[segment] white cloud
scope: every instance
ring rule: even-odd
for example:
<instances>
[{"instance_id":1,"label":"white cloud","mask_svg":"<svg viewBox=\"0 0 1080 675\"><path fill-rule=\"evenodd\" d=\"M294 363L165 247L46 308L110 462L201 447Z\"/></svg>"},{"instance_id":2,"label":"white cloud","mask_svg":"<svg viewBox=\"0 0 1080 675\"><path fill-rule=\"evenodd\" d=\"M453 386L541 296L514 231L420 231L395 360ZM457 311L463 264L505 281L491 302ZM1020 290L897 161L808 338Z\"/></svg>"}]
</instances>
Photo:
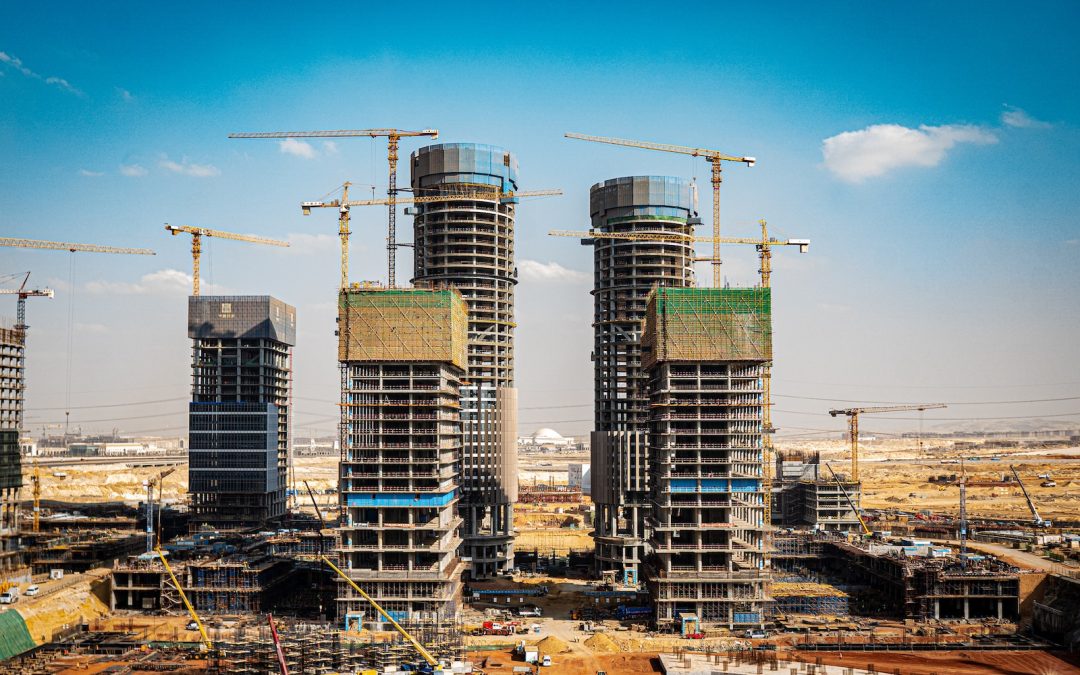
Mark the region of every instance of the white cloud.
<instances>
[{"instance_id":1,"label":"white cloud","mask_svg":"<svg viewBox=\"0 0 1080 675\"><path fill-rule=\"evenodd\" d=\"M130 165L121 165L119 170L122 175L129 177L141 177L147 175L147 169L139 164L132 164Z\"/></svg>"},{"instance_id":2,"label":"white cloud","mask_svg":"<svg viewBox=\"0 0 1080 675\"><path fill-rule=\"evenodd\" d=\"M522 279L528 281L561 283L566 282L580 282L590 280L591 276L583 272L566 268L555 262L544 263L532 260L525 259L518 261L518 270Z\"/></svg>"},{"instance_id":3,"label":"white cloud","mask_svg":"<svg viewBox=\"0 0 1080 675\"><path fill-rule=\"evenodd\" d=\"M40 79L39 75L26 67L20 59L12 55L10 55L0 50L0 62L4 63L25 75L33 78Z\"/></svg>"},{"instance_id":4,"label":"white cloud","mask_svg":"<svg viewBox=\"0 0 1080 675\"><path fill-rule=\"evenodd\" d=\"M1053 126L1051 123L1037 119L1031 116L1023 109L1005 104L1005 110L1001 116L1001 122L1007 126L1019 128L1047 129Z\"/></svg>"},{"instance_id":5,"label":"white cloud","mask_svg":"<svg viewBox=\"0 0 1080 675\"><path fill-rule=\"evenodd\" d=\"M101 172L94 171L83 168L84 169L80 169L78 173L82 176L87 177L99 177L105 175Z\"/></svg>"},{"instance_id":6,"label":"white cloud","mask_svg":"<svg viewBox=\"0 0 1080 675\"><path fill-rule=\"evenodd\" d=\"M287 138L279 142L279 148L282 153L296 156L308 159L313 159L317 154L314 148L308 143L304 141L300 141L293 138Z\"/></svg>"},{"instance_id":7,"label":"white cloud","mask_svg":"<svg viewBox=\"0 0 1080 675\"><path fill-rule=\"evenodd\" d=\"M47 84L56 86L61 89L79 96L84 96L83 92L69 83L66 79L53 76L45 77L27 67L19 58L6 52L0 51L0 63L3 63L24 75L33 79L40 80Z\"/></svg>"},{"instance_id":8,"label":"white cloud","mask_svg":"<svg viewBox=\"0 0 1080 675\"><path fill-rule=\"evenodd\" d=\"M57 77L49 77L44 80L48 84L52 84L62 89L77 95L82 95L82 92L70 84L66 79Z\"/></svg>"},{"instance_id":9,"label":"white cloud","mask_svg":"<svg viewBox=\"0 0 1080 675\"><path fill-rule=\"evenodd\" d=\"M324 151L328 154L337 154L339 150L336 142L332 141L324 141L323 144Z\"/></svg>"},{"instance_id":10,"label":"white cloud","mask_svg":"<svg viewBox=\"0 0 1080 675\"><path fill-rule=\"evenodd\" d=\"M119 295L190 295L193 287L193 279L192 275L182 271L173 269L165 269L143 275L138 282L89 281L85 285L85 291L92 294ZM217 293L224 292L224 288L213 284L209 284L201 280L201 291L207 293Z\"/></svg>"},{"instance_id":11,"label":"white cloud","mask_svg":"<svg viewBox=\"0 0 1080 675\"><path fill-rule=\"evenodd\" d=\"M1076 246L1080 245L1080 239L1079 239L1073 238L1075 239L1069 239L1064 242L1067 246Z\"/></svg>"},{"instance_id":12,"label":"white cloud","mask_svg":"<svg viewBox=\"0 0 1080 675\"><path fill-rule=\"evenodd\" d=\"M921 126L915 129L893 124L871 125L863 130L844 132L824 140L822 146L825 167L843 181L859 183L869 178L883 175L895 169L906 167L933 167L941 163L950 149L961 143L984 145L996 143L997 137L986 129L970 125Z\"/></svg>"},{"instance_id":13,"label":"white cloud","mask_svg":"<svg viewBox=\"0 0 1080 675\"><path fill-rule=\"evenodd\" d=\"M290 245L290 250L297 253L304 254L314 254L334 252L339 248L339 240L337 236L326 234L290 233L286 238Z\"/></svg>"},{"instance_id":14,"label":"white cloud","mask_svg":"<svg viewBox=\"0 0 1080 675\"><path fill-rule=\"evenodd\" d=\"M115 87L116 91L122 100L126 102L131 102L134 98L131 92L125 89L120 87Z\"/></svg>"},{"instance_id":15,"label":"white cloud","mask_svg":"<svg viewBox=\"0 0 1080 675\"><path fill-rule=\"evenodd\" d=\"M220 171L217 167L207 164L197 164L189 162L187 158L183 158L181 162L170 160L167 156L163 156L159 163L160 167L175 173L196 177L212 177L220 175Z\"/></svg>"}]
</instances>

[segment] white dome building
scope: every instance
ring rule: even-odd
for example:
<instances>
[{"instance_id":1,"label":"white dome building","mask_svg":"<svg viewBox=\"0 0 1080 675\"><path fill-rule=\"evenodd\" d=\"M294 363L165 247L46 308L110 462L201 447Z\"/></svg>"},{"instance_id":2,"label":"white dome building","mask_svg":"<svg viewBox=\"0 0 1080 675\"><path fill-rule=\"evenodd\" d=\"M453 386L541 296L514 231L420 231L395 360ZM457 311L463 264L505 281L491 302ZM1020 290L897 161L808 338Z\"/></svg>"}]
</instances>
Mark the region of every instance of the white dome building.
<instances>
[{"instance_id":1,"label":"white dome building","mask_svg":"<svg viewBox=\"0 0 1080 675\"><path fill-rule=\"evenodd\" d=\"M540 428L531 435L523 437L519 439L519 445L529 446L552 447L566 447L575 445L575 439L571 437L565 437L556 431L550 428Z\"/></svg>"}]
</instances>

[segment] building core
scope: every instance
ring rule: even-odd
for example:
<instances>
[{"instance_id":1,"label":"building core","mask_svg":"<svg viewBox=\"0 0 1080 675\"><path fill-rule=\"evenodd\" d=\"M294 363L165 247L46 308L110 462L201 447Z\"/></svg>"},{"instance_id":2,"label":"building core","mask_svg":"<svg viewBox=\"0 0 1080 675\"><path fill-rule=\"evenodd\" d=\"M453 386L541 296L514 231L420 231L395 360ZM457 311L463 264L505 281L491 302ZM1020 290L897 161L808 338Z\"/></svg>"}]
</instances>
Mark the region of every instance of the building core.
<instances>
[{"instance_id":1,"label":"building core","mask_svg":"<svg viewBox=\"0 0 1080 675\"><path fill-rule=\"evenodd\" d=\"M514 288L518 280L514 259L514 224L516 199L501 196L517 190L517 160L511 153L493 146L467 143L424 146L411 155L411 185L417 198L437 198L419 202L407 212L414 214L414 284L456 287L468 308L468 356L461 391L461 419L464 442L462 452L460 513L464 521L462 557L469 562L472 578L486 578L513 567L513 504L517 499L517 395L514 386Z\"/></svg>"},{"instance_id":2,"label":"building core","mask_svg":"<svg viewBox=\"0 0 1080 675\"><path fill-rule=\"evenodd\" d=\"M694 213L689 182L675 177L639 176L612 179L593 185L590 192L591 229L613 235L644 235L641 239L599 237L582 241L594 248L594 403L595 427L591 439L591 491L596 510L594 536L597 573L614 572L622 583L637 585L645 551L648 503L648 433L649 399L646 376L641 364L641 322L645 315L647 294L655 287L688 287L694 284L692 242L649 240L649 233L692 235Z\"/></svg>"}]
</instances>

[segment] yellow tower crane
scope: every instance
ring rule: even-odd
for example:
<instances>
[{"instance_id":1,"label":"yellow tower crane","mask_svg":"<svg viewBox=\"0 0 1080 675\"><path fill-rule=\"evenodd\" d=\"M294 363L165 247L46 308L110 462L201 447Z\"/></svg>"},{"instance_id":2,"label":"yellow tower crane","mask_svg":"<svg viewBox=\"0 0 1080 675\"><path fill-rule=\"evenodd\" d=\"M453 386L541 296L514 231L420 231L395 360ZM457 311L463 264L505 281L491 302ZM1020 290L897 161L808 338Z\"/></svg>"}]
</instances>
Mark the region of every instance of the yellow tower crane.
<instances>
[{"instance_id":1,"label":"yellow tower crane","mask_svg":"<svg viewBox=\"0 0 1080 675\"><path fill-rule=\"evenodd\" d=\"M191 249L193 261L193 296L200 296L200 274L201 240L202 236L234 240L283 247L290 245L286 242L250 235L244 235L198 227L186 226L176 226L165 224L165 229L175 236L181 233L186 233L192 235L192 245Z\"/></svg>"},{"instance_id":2,"label":"yellow tower crane","mask_svg":"<svg viewBox=\"0 0 1080 675\"><path fill-rule=\"evenodd\" d=\"M389 173L387 198L388 212L387 253L388 264L389 286L394 288L396 281L396 238L397 170L399 143L401 138L429 136L433 140L438 138L439 130L429 129L410 131L395 129L365 129L359 130L304 131L296 132L272 132L238 133L230 134L228 138L252 138L263 139L319 137L337 138L348 137L386 137L388 141L388 153ZM348 285L346 279L341 287Z\"/></svg>"},{"instance_id":3,"label":"yellow tower crane","mask_svg":"<svg viewBox=\"0 0 1080 675\"><path fill-rule=\"evenodd\" d=\"M864 414L870 414L909 411L923 411L933 409L940 409L947 408L946 404L938 403L920 404L871 407L861 407L845 409L833 409L828 412L832 416L844 415L848 417L849 437L851 448L851 479L854 483L859 481L859 448L858 444L859 428L859 415Z\"/></svg>"},{"instance_id":4,"label":"yellow tower crane","mask_svg":"<svg viewBox=\"0 0 1080 675\"><path fill-rule=\"evenodd\" d=\"M336 208L339 212L339 235L341 243L341 274L340 289L348 288L350 219L350 208L356 206L368 206L394 204L417 204L466 199L471 200L484 200L504 202L525 197L536 197L561 195L562 191L558 189L510 192L500 192L497 188L485 189L481 186L471 186L462 192L451 195L440 195L382 199L350 200L347 193L352 183L346 182L343 186L342 198L329 201L303 201L301 205L303 215L310 215L313 208ZM390 287L394 287L395 279L392 266L388 282Z\"/></svg>"},{"instance_id":5,"label":"yellow tower crane","mask_svg":"<svg viewBox=\"0 0 1080 675\"><path fill-rule=\"evenodd\" d=\"M0 237L0 247L32 248L36 249L59 250L71 252L88 252L120 254L157 255L153 250L140 248L127 248L89 244L85 244L16 238Z\"/></svg>"},{"instance_id":6,"label":"yellow tower crane","mask_svg":"<svg viewBox=\"0 0 1080 675\"><path fill-rule=\"evenodd\" d=\"M711 259L713 271L713 286L717 288L721 287L720 228L720 185L722 181L722 163L726 161L743 163L750 167L756 163L756 157L740 157L725 154L715 150L668 144L586 135L574 133L565 133L567 138L681 154L705 158L711 165L711 177L713 197L713 235L711 239L713 250Z\"/></svg>"}]
</instances>

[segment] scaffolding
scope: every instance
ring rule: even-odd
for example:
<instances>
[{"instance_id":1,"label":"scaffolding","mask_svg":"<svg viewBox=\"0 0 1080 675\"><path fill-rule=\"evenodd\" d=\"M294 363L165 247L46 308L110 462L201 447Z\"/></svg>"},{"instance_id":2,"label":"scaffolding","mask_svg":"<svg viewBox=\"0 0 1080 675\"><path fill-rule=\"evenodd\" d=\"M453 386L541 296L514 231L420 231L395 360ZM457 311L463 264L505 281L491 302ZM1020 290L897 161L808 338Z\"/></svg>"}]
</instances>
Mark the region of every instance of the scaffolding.
<instances>
[{"instance_id":1,"label":"scaffolding","mask_svg":"<svg viewBox=\"0 0 1080 675\"><path fill-rule=\"evenodd\" d=\"M774 582L771 586L771 595L774 601L773 610L775 614L801 614L843 616L849 615L848 594L829 584L806 582Z\"/></svg>"},{"instance_id":2,"label":"scaffolding","mask_svg":"<svg viewBox=\"0 0 1080 675\"><path fill-rule=\"evenodd\" d=\"M772 361L771 288L678 288L658 287L648 296L643 337L643 365L647 368L659 361L714 361L739 360Z\"/></svg>"},{"instance_id":3,"label":"scaffolding","mask_svg":"<svg viewBox=\"0 0 1080 675\"><path fill-rule=\"evenodd\" d=\"M448 362L465 369L467 361L468 312L461 294L457 290L396 289L376 288L352 288L341 293L339 304L339 361L397 361Z\"/></svg>"}]
</instances>

